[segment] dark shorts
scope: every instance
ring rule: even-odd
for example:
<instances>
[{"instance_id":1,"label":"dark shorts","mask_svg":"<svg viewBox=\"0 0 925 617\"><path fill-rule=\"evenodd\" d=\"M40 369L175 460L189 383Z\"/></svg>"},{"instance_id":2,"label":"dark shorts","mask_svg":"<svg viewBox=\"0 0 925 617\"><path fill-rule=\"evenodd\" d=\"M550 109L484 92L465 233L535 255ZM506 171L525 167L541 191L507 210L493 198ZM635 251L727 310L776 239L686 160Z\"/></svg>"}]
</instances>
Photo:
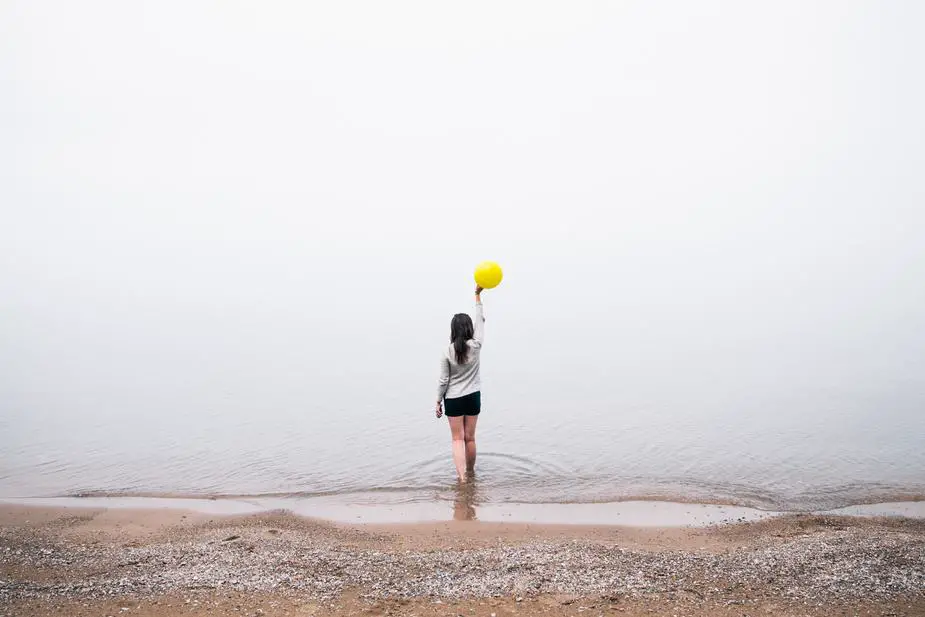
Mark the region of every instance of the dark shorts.
<instances>
[{"instance_id":1,"label":"dark shorts","mask_svg":"<svg viewBox=\"0 0 925 617\"><path fill-rule=\"evenodd\" d=\"M480 412L480 392L478 391L459 398L448 398L444 399L445 414L449 417L470 416L477 416Z\"/></svg>"}]
</instances>

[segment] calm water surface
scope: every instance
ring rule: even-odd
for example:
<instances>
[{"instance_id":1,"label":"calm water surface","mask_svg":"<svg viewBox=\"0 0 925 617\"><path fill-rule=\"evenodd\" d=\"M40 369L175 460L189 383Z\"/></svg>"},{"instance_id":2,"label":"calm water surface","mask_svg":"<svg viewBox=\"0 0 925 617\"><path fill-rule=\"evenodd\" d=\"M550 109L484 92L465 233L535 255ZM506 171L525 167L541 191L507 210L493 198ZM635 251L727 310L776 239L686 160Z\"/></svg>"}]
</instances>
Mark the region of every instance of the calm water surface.
<instances>
[{"instance_id":1,"label":"calm water surface","mask_svg":"<svg viewBox=\"0 0 925 617\"><path fill-rule=\"evenodd\" d=\"M920 397L851 390L793 389L787 395L756 392L755 397L707 395L697 389L628 390L639 398L605 396L590 383L544 384L541 396L530 382L496 370L484 383L484 410L479 423L478 483L483 502L584 502L663 497L733 503L771 509L833 508L864 501L925 494L925 401ZM383 396L372 375L363 389L347 391L332 384L247 395L235 390L211 394L147 392L73 392L69 397L25 393L2 416L3 453L0 474L0 497L28 497L84 494L263 495L367 494L372 501L453 499L453 473L446 420L436 420L415 379Z\"/></svg>"}]
</instances>

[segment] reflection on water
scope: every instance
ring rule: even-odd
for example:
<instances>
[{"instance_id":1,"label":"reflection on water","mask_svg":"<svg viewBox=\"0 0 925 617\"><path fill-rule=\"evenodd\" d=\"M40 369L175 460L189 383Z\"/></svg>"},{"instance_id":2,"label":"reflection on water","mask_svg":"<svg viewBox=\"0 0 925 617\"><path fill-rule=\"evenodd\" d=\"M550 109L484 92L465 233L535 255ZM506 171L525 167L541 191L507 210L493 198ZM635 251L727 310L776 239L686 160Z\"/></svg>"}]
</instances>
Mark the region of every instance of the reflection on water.
<instances>
[{"instance_id":1,"label":"reflection on water","mask_svg":"<svg viewBox=\"0 0 925 617\"><path fill-rule=\"evenodd\" d=\"M398 392L384 402L376 389L356 391L358 409L370 410L359 424L356 415L337 413L331 400L317 395L302 400L289 391L270 401L197 401L134 396L122 406L106 399L62 399L61 404L32 405L0 410L0 498L82 495L258 496L271 497L398 493L421 503L437 501L452 502L460 517L488 515L487 507L502 503L584 503L654 498L737 504L775 510L829 509L862 502L907 500L925 494L924 396L824 396L779 400L766 393L759 397L762 406L751 409L736 400L716 401L713 408L684 392L665 390L667 399L640 410L620 401L582 404L560 387L516 398L495 394L479 419L479 476L470 496L451 487L454 474L446 421L401 411L419 392Z\"/></svg>"},{"instance_id":2,"label":"reflection on water","mask_svg":"<svg viewBox=\"0 0 925 617\"><path fill-rule=\"evenodd\" d=\"M476 475L475 471L469 471L467 483L457 483L455 490L455 496L453 502L453 516L454 520L463 521L479 520L477 518L475 507L478 503L478 499Z\"/></svg>"}]
</instances>

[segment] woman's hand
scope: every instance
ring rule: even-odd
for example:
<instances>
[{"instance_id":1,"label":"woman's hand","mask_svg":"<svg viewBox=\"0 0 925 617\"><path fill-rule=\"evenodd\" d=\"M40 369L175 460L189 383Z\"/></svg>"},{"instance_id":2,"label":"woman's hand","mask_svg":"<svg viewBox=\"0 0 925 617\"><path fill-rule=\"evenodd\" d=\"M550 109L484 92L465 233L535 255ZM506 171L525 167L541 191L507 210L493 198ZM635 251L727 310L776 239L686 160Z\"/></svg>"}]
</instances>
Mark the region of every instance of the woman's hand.
<instances>
[{"instance_id":1,"label":"woman's hand","mask_svg":"<svg viewBox=\"0 0 925 617\"><path fill-rule=\"evenodd\" d=\"M475 289L475 294L477 298L480 297L481 292L485 289L477 285Z\"/></svg>"},{"instance_id":2,"label":"woman's hand","mask_svg":"<svg viewBox=\"0 0 925 617\"><path fill-rule=\"evenodd\" d=\"M443 414L443 411L441 401L438 400L436 404L435 413L436 414L436 418L441 418Z\"/></svg>"}]
</instances>

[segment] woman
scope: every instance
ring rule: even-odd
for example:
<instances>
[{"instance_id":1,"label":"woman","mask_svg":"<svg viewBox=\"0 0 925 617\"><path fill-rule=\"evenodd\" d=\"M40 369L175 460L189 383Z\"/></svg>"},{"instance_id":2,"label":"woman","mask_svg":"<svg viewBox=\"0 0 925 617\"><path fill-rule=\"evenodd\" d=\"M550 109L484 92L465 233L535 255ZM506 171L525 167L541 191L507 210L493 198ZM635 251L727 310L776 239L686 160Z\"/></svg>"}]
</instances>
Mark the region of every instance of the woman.
<instances>
[{"instance_id":1,"label":"woman","mask_svg":"<svg viewBox=\"0 0 925 617\"><path fill-rule=\"evenodd\" d=\"M466 472L474 470L476 455L475 433L478 416L480 412L480 353L484 338L484 319L480 295L483 289L477 286L475 290L476 309L474 326L469 314L462 313L452 317L450 343L441 356L436 409L436 418L442 417L444 403L451 430L453 457L460 483L466 483Z\"/></svg>"}]
</instances>

